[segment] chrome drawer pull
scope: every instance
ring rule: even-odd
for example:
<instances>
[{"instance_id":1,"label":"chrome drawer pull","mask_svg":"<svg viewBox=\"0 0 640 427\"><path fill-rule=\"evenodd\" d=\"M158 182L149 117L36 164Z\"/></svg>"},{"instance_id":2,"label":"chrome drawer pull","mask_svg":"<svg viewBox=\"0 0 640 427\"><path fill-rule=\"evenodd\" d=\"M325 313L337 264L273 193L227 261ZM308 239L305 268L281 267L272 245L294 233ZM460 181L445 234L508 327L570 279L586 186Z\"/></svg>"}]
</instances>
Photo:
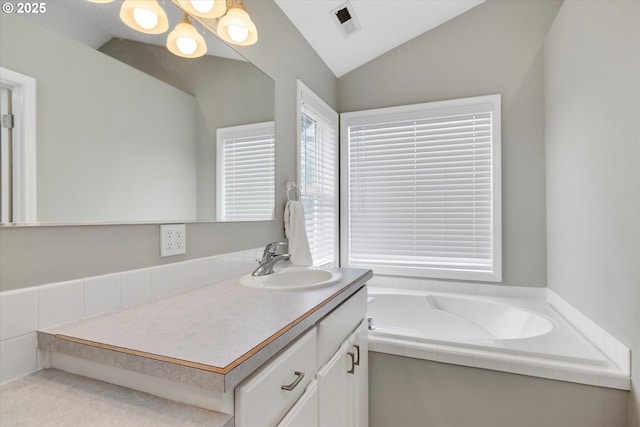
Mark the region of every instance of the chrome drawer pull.
<instances>
[{"instance_id":1,"label":"chrome drawer pull","mask_svg":"<svg viewBox=\"0 0 640 427\"><path fill-rule=\"evenodd\" d=\"M354 363L355 366L359 366L360 364L360 346L358 345L353 345L353 346L356 350L357 351L356 355L357 357L355 362Z\"/></svg>"},{"instance_id":2,"label":"chrome drawer pull","mask_svg":"<svg viewBox=\"0 0 640 427\"><path fill-rule=\"evenodd\" d=\"M353 352L349 352L347 353L350 357L351 361L351 369L346 372L353 375L355 372L355 357Z\"/></svg>"},{"instance_id":3,"label":"chrome drawer pull","mask_svg":"<svg viewBox=\"0 0 640 427\"><path fill-rule=\"evenodd\" d=\"M290 384L286 385L282 385L281 388L282 390L291 391L299 384L304 377L304 373L296 371L293 373L298 377Z\"/></svg>"}]
</instances>

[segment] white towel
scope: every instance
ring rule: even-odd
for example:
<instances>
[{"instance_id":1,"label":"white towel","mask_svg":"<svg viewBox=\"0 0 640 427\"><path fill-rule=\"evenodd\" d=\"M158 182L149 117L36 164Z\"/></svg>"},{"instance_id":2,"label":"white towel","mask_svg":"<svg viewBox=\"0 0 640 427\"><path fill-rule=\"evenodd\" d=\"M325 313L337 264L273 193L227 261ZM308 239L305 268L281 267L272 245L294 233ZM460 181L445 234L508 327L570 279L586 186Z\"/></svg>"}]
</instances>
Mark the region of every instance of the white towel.
<instances>
[{"instance_id":1,"label":"white towel","mask_svg":"<svg viewBox=\"0 0 640 427\"><path fill-rule=\"evenodd\" d=\"M293 265L310 266L313 264L306 231L303 206L301 201L288 201L285 206L284 216L285 234L288 240L288 245L290 256L290 261Z\"/></svg>"}]
</instances>

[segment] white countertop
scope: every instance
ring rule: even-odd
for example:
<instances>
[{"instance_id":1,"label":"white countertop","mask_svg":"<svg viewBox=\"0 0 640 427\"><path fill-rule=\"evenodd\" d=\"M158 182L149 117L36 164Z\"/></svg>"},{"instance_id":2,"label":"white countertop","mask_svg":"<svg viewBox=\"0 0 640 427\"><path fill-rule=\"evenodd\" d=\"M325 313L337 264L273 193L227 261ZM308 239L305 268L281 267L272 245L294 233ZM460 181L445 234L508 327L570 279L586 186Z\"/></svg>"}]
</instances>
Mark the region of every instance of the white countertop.
<instances>
[{"instance_id":1,"label":"white countertop","mask_svg":"<svg viewBox=\"0 0 640 427\"><path fill-rule=\"evenodd\" d=\"M116 354L159 363L176 365L223 376L221 391L230 390L263 363L365 284L372 274L369 270L341 269L344 278L337 284L323 288L288 291L255 289L241 286L235 278L160 299L131 306L40 331L39 347L79 357L81 345L86 356L86 347L92 347L94 362L111 363L100 359L99 351L109 352L109 360ZM134 366L127 366L133 370L139 370Z\"/></svg>"}]
</instances>

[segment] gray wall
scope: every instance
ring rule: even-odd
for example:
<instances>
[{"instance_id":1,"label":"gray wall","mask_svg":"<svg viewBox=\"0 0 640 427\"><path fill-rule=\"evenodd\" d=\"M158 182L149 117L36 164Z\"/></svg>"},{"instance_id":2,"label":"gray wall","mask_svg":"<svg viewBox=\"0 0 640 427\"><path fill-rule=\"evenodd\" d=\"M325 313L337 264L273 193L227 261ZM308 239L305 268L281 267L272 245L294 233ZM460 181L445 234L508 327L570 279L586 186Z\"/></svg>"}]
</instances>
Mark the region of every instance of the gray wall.
<instances>
[{"instance_id":1,"label":"gray wall","mask_svg":"<svg viewBox=\"0 0 640 427\"><path fill-rule=\"evenodd\" d=\"M632 349L633 390L630 401L630 426L640 426L640 224L638 220L640 213L640 1L595 2L565 1L549 33L545 47L547 175L548 283L552 289Z\"/></svg>"},{"instance_id":2,"label":"gray wall","mask_svg":"<svg viewBox=\"0 0 640 427\"><path fill-rule=\"evenodd\" d=\"M482 369L448 364L378 353L370 352L369 364L370 368L369 383L370 394L369 409L370 427L402 426L411 427L427 426L432 427L627 427L627 392L619 390L545 379Z\"/></svg>"},{"instance_id":3,"label":"gray wall","mask_svg":"<svg viewBox=\"0 0 640 427\"><path fill-rule=\"evenodd\" d=\"M296 78L300 78L330 105L336 107L336 78L273 1L245 0L244 4L259 30L259 39L256 45L237 49L247 58L275 80L276 160L276 221L244 223L196 223L187 225L187 255L168 258L159 258L159 227L155 225L131 225L0 228L0 291L8 290L108 273L263 246L267 242L283 238L282 213L285 197L284 184L296 177Z\"/></svg>"},{"instance_id":4,"label":"gray wall","mask_svg":"<svg viewBox=\"0 0 640 427\"><path fill-rule=\"evenodd\" d=\"M542 44L546 33L561 3L554 1L498 1L490 0L338 79L338 105L341 112L498 93L502 94L502 144L503 266L503 283L509 285L546 286L544 139L544 100Z\"/></svg>"}]
</instances>

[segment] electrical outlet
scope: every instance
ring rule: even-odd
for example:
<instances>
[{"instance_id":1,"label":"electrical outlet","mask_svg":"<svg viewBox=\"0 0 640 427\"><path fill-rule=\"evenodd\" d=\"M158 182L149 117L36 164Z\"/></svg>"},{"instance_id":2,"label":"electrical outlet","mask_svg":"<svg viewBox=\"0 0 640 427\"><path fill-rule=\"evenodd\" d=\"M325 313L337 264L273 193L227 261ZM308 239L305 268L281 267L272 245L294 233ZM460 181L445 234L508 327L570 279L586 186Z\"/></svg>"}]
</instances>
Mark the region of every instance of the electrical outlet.
<instances>
[{"instance_id":1,"label":"electrical outlet","mask_svg":"<svg viewBox=\"0 0 640 427\"><path fill-rule=\"evenodd\" d=\"M177 255L186 253L186 235L185 224L169 224L165 225L160 225L160 246L161 257Z\"/></svg>"}]
</instances>

